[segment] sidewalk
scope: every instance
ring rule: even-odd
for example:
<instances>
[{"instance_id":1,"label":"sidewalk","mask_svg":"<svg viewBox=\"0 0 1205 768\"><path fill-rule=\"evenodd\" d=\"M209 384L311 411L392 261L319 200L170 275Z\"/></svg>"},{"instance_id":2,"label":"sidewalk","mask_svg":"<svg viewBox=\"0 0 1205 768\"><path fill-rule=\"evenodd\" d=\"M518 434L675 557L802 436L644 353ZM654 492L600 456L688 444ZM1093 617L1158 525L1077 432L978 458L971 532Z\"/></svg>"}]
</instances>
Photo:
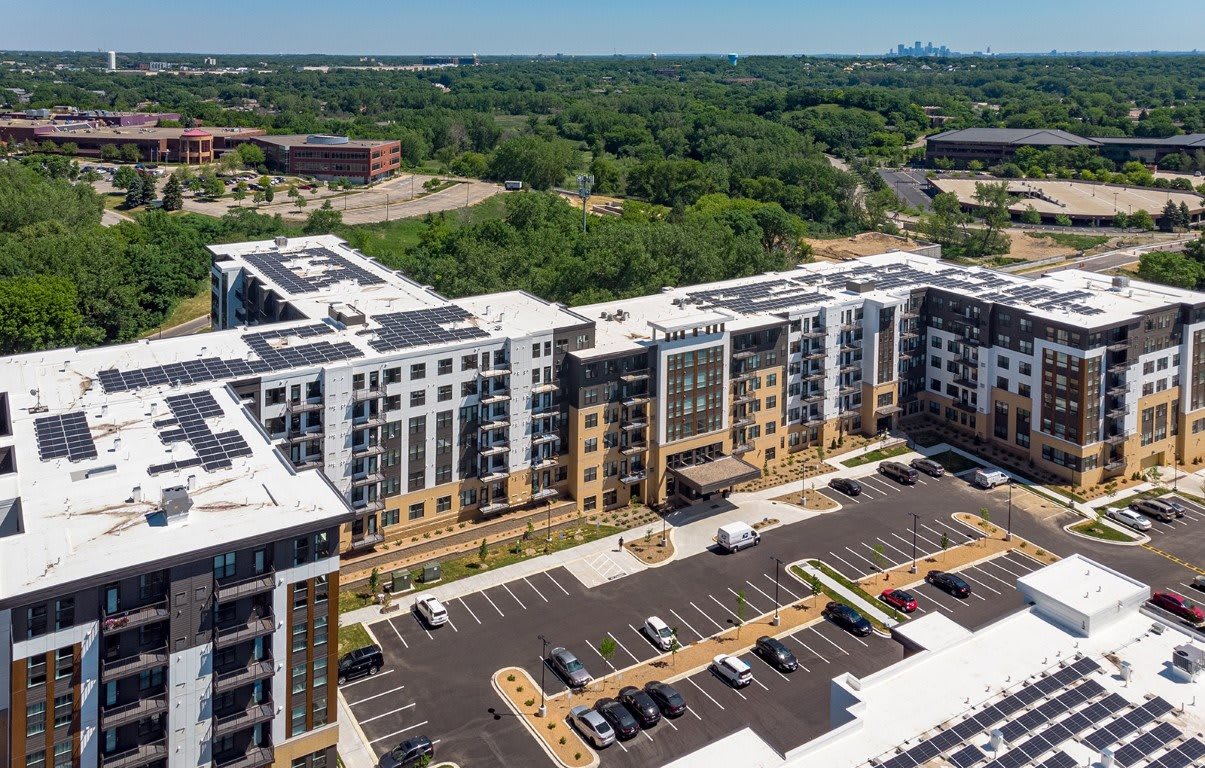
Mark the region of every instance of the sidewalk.
<instances>
[{"instance_id":1,"label":"sidewalk","mask_svg":"<svg viewBox=\"0 0 1205 768\"><path fill-rule=\"evenodd\" d=\"M895 627L898 623L897 621L885 613L877 606L867 601L821 571L811 566L805 561L791 564L798 567L808 575L809 579L814 576L819 578L820 582L828 588L839 595L861 613L878 621L889 629Z\"/></svg>"}]
</instances>

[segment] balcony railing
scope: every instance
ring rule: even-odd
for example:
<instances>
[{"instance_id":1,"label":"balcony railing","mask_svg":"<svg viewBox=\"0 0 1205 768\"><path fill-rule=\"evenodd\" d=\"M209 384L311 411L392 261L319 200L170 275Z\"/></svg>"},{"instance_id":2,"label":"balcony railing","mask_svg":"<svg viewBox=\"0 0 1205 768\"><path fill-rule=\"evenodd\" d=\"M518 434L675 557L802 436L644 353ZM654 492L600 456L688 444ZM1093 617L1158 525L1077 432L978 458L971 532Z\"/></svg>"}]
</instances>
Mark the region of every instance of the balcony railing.
<instances>
[{"instance_id":1,"label":"balcony railing","mask_svg":"<svg viewBox=\"0 0 1205 768\"><path fill-rule=\"evenodd\" d=\"M1129 347L1128 341L1118 341L1112 342L1106 345L1107 352L1115 352L1126 351Z\"/></svg>"},{"instance_id":2,"label":"balcony railing","mask_svg":"<svg viewBox=\"0 0 1205 768\"><path fill-rule=\"evenodd\" d=\"M510 421L503 419L495 419L491 421L483 423L479 426L479 430L483 431L487 431L506 428L510 426Z\"/></svg>"},{"instance_id":3,"label":"balcony railing","mask_svg":"<svg viewBox=\"0 0 1205 768\"><path fill-rule=\"evenodd\" d=\"M134 608L109 614L105 614L100 623L103 635L143 626L148 624L167 619L169 615L167 600L162 599L149 605Z\"/></svg>"},{"instance_id":4,"label":"balcony railing","mask_svg":"<svg viewBox=\"0 0 1205 768\"><path fill-rule=\"evenodd\" d=\"M306 401L290 402L286 406L286 410L295 413L305 412L321 410L324 406L323 402L321 400L313 402Z\"/></svg>"},{"instance_id":5,"label":"balcony railing","mask_svg":"<svg viewBox=\"0 0 1205 768\"><path fill-rule=\"evenodd\" d=\"M730 381L737 382L750 380L757 376L756 370L743 371L745 372L735 373L732 377Z\"/></svg>"},{"instance_id":6,"label":"balcony railing","mask_svg":"<svg viewBox=\"0 0 1205 768\"><path fill-rule=\"evenodd\" d=\"M748 416L743 416L734 419L730 426L732 429L750 426L755 423L754 419Z\"/></svg>"},{"instance_id":7,"label":"balcony railing","mask_svg":"<svg viewBox=\"0 0 1205 768\"><path fill-rule=\"evenodd\" d=\"M271 591L275 586L275 575L273 570L236 581L232 580L228 581L219 580L216 590L216 597L219 602L224 602Z\"/></svg>"},{"instance_id":8,"label":"balcony railing","mask_svg":"<svg viewBox=\"0 0 1205 768\"><path fill-rule=\"evenodd\" d=\"M511 397L508 391L495 391L483 396L480 401L482 405L490 405L498 403L508 402L511 398Z\"/></svg>"},{"instance_id":9,"label":"balcony railing","mask_svg":"<svg viewBox=\"0 0 1205 768\"><path fill-rule=\"evenodd\" d=\"M1105 436L1104 441L1111 445L1116 445L1124 443L1128 437L1123 433L1113 433Z\"/></svg>"},{"instance_id":10,"label":"balcony railing","mask_svg":"<svg viewBox=\"0 0 1205 768\"><path fill-rule=\"evenodd\" d=\"M648 442L639 442L637 443L633 443L621 449L621 453L626 456L636 455L648 451Z\"/></svg>"},{"instance_id":11,"label":"balcony railing","mask_svg":"<svg viewBox=\"0 0 1205 768\"><path fill-rule=\"evenodd\" d=\"M357 430L366 428L383 426L386 422L386 418L384 413L378 413L357 417L353 421L353 430Z\"/></svg>"},{"instance_id":12,"label":"balcony railing","mask_svg":"<svg viewBox=\"0 0 1205 768\"><path fill-rule=\"evenodd\" d=\"M275 621L269 617L261 617L253 616L246 621L218 629L216 633L215 646L220 649L242 642L270 634L276 629Z\"/></svg>"},{"instance_id":13,"label":"balcony railing","mask_svg":"<svg viewBox=\"0 0 1205 768\"><path fill-rule=\"evenodd\" d=\"M482 474L480 478L482 482L493 482L503 480L509 477L510 473L509 469L504 467L488 470Z\"/></svg>"},{"instance_id":14,"label":"balcony railing","mask_svg":"<svg viewBox=\"0 0 1205 768\"><path fill-rule=\"evenodd\" d=\"M254 682L272 677L274 673L274 666L271 659L261 660L252 659L247 666L215 673L214 687L215 693L222 693Z\"/></svg>"},{"instance_id":15,"label":"balcony railing","mask_svg":"<svg viewBox=\"0 0 1205 768\"><path fill-rule=\"evenodd\" d=\"M823 338L827 335L827 331L822 328L812 328L802 332L801 336L805 339L812 339Z\"/></svg>"},{"instance_id":16,"label":"balcony railing","mask_svg":"<svg viewBox=\"0 0 1205 768\"><path fill-rule=\"evenodd\" d=\"M1117 407L1109 409L1106 413L1106 416L1111 419L1123 418L1129 411L1129 407Z\"/></svg>"},{"instance_id":17,"label":"balcony railing","mask_svg":"<svg viewBox=\"0 0 1205 768\"><path fill-rule=\"evenodd\" d=\"M977 380L964 376L960 375L953 378L953 383L967 388L974 389L978 388L979 384Z\"/></svg>"},{"instance_id":18,"label":"balcony railing","mask_svg":"<svg viewBox=\"0 0 1205 768\"><path fill-rule=\"evenodd\" d=\"M385 391L379 387L374 389L369 389L353 390L353 398L356 402L361 401L381 398L385 396Z\"/></svg>"},{"instance_id":19,"label":"balcony railing","mask_svg":"<svg viewBox=\"0 0 1205 768\"><path fill-rule=\"evenodd\" d=\"M352 446L352 457L361 457L375 455L379 455L385 452L385 448L383 444L378 443L374 444L365 444L358 446Z\"/></svg>"},{"instance_id":20,"label":"balcony railing","mask_svg":"<svg viewBox=\"0 0 1205 768\"><path fill-rule=\"evenodd\" d=\"M805 359L813 360L814 359L823 359L826 355L826 351L822 349L805 350Z\"/></svg>"},{"instance_id":21,"label":"balcony railing","mask_svg":"<svg viewBox=\"0 0 1205 768\"><path fill-rule=\"evenodd\" d=\"M167 694L163 693L158 695L133 701L119 705L104 707L101 712L101 727L106 730L142 720L149 717L161 714L167 711Z\"/></svg>"},{"instance_id":22,"label":"balcony railing","mask_svg":"<svg viewBox=\"0 0 1205 768\"><path fill-rule=\"evenodd\" d=\"M373 547L384 541L384 535L380 532L358 536L353 536L349 545L349 549L354 551Z\"/></svg>"},{"instance_id":23,"label":"balcony railing","mask_svg":"<svg viewBox=\"0 0 1205 768\"><path fill-rule=\"evenodd\" d=\"M644 481L646 477L646 472L643 470L639 470L628 474L621 477L621 482L628 485L629 485Z\"/></svg>"},{"instance_id":24,"label":"balcony railing","mask_svg":"<svg viewBox=\"0 0 1205 768\"><path fill-rule=\"evenodd\" d=\"M545 433L533 435L532 440L533 445L540 445L560 440L559 434L552 432L545 432Z\"/></svg>"},{"instance_id":25,"label":"balcony railing","mask_svg":"<svg viewBox=\"0 0 1205 768\"><path fill-rule=\"evenodd\" d=\"M968 402L957 400L952 404L957 408L971 413L977 412L977 407Z\"/></svg>"},{"instance_id":26,"label":"balcony railing","mask_svg":"<svg viewBox=\"0 0 1205 768\"><path fill-rule=\"evenodd\" d=\"M273 762L273 747L252 747L245 753L214 758L214 768L260 768Z\"/></svg>"},{"instance_id":27,"label":"balcony railing","mask_svg":"<svg viewBox=\"0 0 1205 768\"><path fill-rule=\"evenodd\" d=\"M827 376L823 368L818 370L813 370L803 371L803 381L817 381L822 380Z\"/></svg>"},{"instance_id":28,"label":"balcony railing","mask_svg":"<svg viewBox=\"0 0 1205 768\"><path fill-rule=\"evenodd\" d=\"M1125 374L1128 370L1129 364L1125 362L1121 362L1110 365L1106 370L1111 374Z\"/></svg>"},{"instance_id":29,"label":"balcony railing","mask_svg":"<svg viewBox=\"0 0 1205 768\"><path fill-rule=\"evenodd\" d=\"M808 403L813 403L822 402L825 396L823 391L816 391L812 392L804 393L803 402Z\"/></svg>"},{"instance_id":30,"label":"balcony railing","mask_svg":"<svg viewBox=\"0 0 1205 768\"><path fill-rule=\"evenodd\" d=\"M372 472L357 477L353 477L352 484L353 487L360 487L377 484L384 481L385 477L381 472Z\"/></svg>"},{"instance_id":31,"label":"balcony railing","mask_svg":"<svg viewBox=\"0 0 1205 768\"><path fill-rule=\"evenodd\" d=\"M751 443L745 442L743 443L735 444L731 451L733 455L746 453L753 450L754 446Z\"/></svg>"},{"instance_id":32,"label":"balcony railing","mask_svg":"<svg viewBox=\"0 0 1205 768\"><path fill-rule=\"evenodd\" d=\"M731 356L733 360L743 360L751 358L757 354L756 349L741 349L733 352Z\"/></svg>"},{"instance_id":33,"label":"balcony railing","mask_svg":"<svg viewBox=\"0 0 1205 768\"><path fill-rule=\"evenodd\" d=\"M649 374L647 369L643 369L639 370L634 370L621 375L620 378L623 381L628 383L645 380L649 378Z\"/></svg>"},{"instance_id":34,"label":"balcony railing","mask_svg":"<svg viewBox=\"0 0 1205 768\"><path fill-rule=\"evenodd\" d=\"M131 749L109 755L101 755L101 768L136 768L157 760L165 759L168 753L166 737L153 742L140 745Z\"/></svg>"},{"instance_id":35,"label":"balcony railing","mask_svg":"<svg viewBox=\"0 0 1205 768\"><path fill-rule=\"evenodd\" d=\"M531 464L531 469L538 470L556 466L557 462L556 457L544 457L535 459Z\"/></svg>"},{"instance_id":36,"label":"balcony railing","mask_svg":"<svg viewBox=\"0 0 1205 768\"><path fill-rule=\"evenodd\" d=\"M628 398L622 401L622 404L626 407L630 408L649 403L651 398L646 394L639 394Z\"/></svg>"},{"instance_id":37,"label":"balcony railing","mask_svg":"<svg viewBox=\"0 0 1205 768\"><path fill-rule=\"evenodd\" d=\"M538 394L555 392L559 390L559 385L554 382L547 382L532 387L532 392Z\"/></svg>"},{"instance_id":38,"label":"balcony railing","mask_svg":"<svg viewBox=\"0 0 1205 768\"><path fill-rule=\"evenodd\" d=\"M1107 390L1107 395L1114 397L1122 397L1130 391L1130 385L1122 383L1110 386Z\"/></svg>"},{"instance_id":39,"label":"balcony railing","mask_svg":"<svg viewBox=\"0 0 1205 768\"><path fill-rule=\"evenodd\" d=\"M498 455L509 452L510 448L509 442L505 442L494 443L481 447L479 453L483 456L489 456Z\"/></svg>"},{"instance_id":40,"label":"balcony railing","mask_svg":"<svg viewBox=\"0 0 1205 768\"><path fill-rule=\"evenodd\" d=\"M509 367L502 366L481 370L480 375L485 378L493 378L510 375L511 371Z\"/></svg>"},{"instance_id":41,"label":"balcony railing","mask_svg":"<svg viewBox=\"0 0 1205 768\"><path fill-rule=\"evenodd\" d=\"M223 736L273 719L274 714L272 704L268 703L253 703L244 710L221 716L215 716L213 731L215 737Z\"/></svg>"},{"instance_id":42,"label":"balcony railing","mask_svg":"<svg viewBox=\"0 0 1205 768\"><path fill-rule=\"evenodd\" d=\"M647 426L647 422L643 420L636 420L623 424L621 428L629 431L643 429Z\"/></svg>"},{"instance_id":43,"label":"balcony railing","mask_svg":"<svg viewBox=\"0 0 1205 768\"><path fill-rule=\"evenodd\" d=\"M320 428L319 429L308 431L302 431L286 434L284 441L291 444L309 441L310 440L321 439L324 435L324 430Z\"/></svg>"},{"instance_id":44,"label":"balcony railing","mask_svg":"<svg viewBox=\"0 0 1205 768\"><path fill-rule=\"evenodd\" d=\"M481 507L480 510L481 514L486 515L497 514L505 511L510 508L511 505L509 501L494 501Z\"/></svg>"},{"instance_id":45,"label":"balcony railing","mask_svg":"<svg viewBox=\"0 0 1205 768\"><path fill-rule=\"evenodd\" d=\"M106 683L117 680L152 669L167 666L169 661L166 642L162 646L152 650L140 652L123 658L110 661L102 661L101 681Z\"/></svg>"}]
</instances>

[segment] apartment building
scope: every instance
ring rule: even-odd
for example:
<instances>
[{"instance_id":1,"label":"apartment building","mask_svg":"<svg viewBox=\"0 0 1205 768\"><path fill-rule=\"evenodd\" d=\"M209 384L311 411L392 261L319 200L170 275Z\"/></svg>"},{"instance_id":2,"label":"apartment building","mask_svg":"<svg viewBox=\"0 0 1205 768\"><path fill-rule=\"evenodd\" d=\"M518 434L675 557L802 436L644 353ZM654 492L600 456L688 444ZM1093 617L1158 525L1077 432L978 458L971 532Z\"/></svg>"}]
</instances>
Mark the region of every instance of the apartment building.
<instances>
[{"instance_id":1,"label":"apartment building","mask_svg":"<svg viewBox=\"0 0 1205 768\"><path fill-rule=\"evenodd\" d=\"M190 385L165 383L121 390L105 389L94 375L104 352L64 349L0 359L0 763L13 768L131 768L175 766L322 768L335 765L339 534L353 512L322 473L296 471L271 443L229 386L219 382Z\"/></svg>"}]
</instances>

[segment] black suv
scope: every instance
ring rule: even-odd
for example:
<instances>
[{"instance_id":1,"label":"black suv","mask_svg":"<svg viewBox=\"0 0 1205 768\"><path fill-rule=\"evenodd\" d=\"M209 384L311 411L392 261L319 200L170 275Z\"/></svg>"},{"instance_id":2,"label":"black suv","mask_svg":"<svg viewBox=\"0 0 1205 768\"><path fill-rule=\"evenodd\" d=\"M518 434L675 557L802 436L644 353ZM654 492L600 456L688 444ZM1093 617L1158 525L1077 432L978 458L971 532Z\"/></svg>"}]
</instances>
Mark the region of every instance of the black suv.
<instances>
[{"instance_id":1,"label":"black suv","mask_svg":"<svg viewBox=\"0 0 1205 768\"><path fill-rule=\"evenodd\" d=\"M376 675L384 665L384 659L380 647L375 645L371 645L352 651L340 658L338 668L338 683L342 684L366 676Z\"/></svg>"},{"instance_id":2,"label":"black suv","mask_svg":"<svg viewBox=\"0 0 1205 768\"><path fill-rule=\"evenodd\" d=\"M794 671L798 665L797 657L780 641L768 636L761 636L756 641L755 650L767 663L781 671L788 672Z\"/></svg>"},{"instance_id":3,"label":"black suv","mask_svg":"<svg viewBox=\"0 0 1205 768\"><path fill-rule=\"evenodd\" d=\"M661 713L657 704L649 694L634 686L627 686L619 691L618 700L627 707L640 723L642 727L647 728L656 724L661 719Z\"/></svg>"}]
</instances>

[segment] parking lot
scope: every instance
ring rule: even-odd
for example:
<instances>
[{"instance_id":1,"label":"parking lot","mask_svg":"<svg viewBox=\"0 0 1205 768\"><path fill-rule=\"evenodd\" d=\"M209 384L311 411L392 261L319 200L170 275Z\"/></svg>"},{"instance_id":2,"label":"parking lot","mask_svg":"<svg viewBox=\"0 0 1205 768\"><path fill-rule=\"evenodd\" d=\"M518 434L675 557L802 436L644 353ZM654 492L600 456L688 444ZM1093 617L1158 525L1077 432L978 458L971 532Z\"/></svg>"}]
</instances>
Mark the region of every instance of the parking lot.
<instances>
[{"instance_id":1,"label":"parking lot","mask_svg":"<svg viewBox=\"0 0 1205 768\"><path fill-rule=\"evenodd\" d=\"M1151 544L1164 551L1190 562L1198 562L1205 538L1205 506L1182 497L1175 496L1176 500L1188 509L1184 516L1171 522L1164 522L1151 517L1152 527L1147 533L1151 538Z\"/></svg>"},{"instance_id":2,"label":"parking lot","mask_svg":"<svg viewBox=\"0 0 1205 768\"><path fill-rule=\"evenodd\" d=\"M950 547L968 541L977 531L952 519L951 512L990 508L993 522L1006 521L1007 488L979 491L960 477L925 478L915 486L901 486L879 476L862 478L865 492L855 500L833 493L844 509L765 532L761 545L730 556L710 551L657 568L640 571L588 588L562 567L449 601L450 624L436 630L425 629L408 609L410 600L398 598L406 609L369 627L383 647L388 666L378 676L344 686L341 691L377 756L409 736L424 734L436 741L439 757L463 764L546 764L547 757L489 685L491 673L510 664L522 666L552 694L565 688L543 661L542 633L551 647L563 645L576 654L595 677L653 658L659 653L639 631L646 617L655 614L677 630L684 645L731 627L738 617L738 594L744 593L745 618L774 611L775 557L787 562L816 556L851 579L876 571L876 544L889 567L912 561L912 512L917 515L918 578L927 570L924 555L940 551L943 537ZM781 752L827 731L830 679L840 673L867 674L890 665L904 656L901 645L881 637L856 638L825 622L799 631L785 641L798 655L802 667L790 675L780 675L750 653L741 655L754 668L756 683L736 692L704 670L675 683L689 703L689 713L603 752L605 765L660 765L747 726ZM1012 582L1039 565L1023 554L1013 553L959 572L973 587L973 596L960 601L925 584L913 589L921 606L916 615L938 610L967 628L976 629L1024 607ZM1140 547L1116 547L1071 537L1061 530L1062 512L1043 520L1014 509L1013 531L1058 554L1078 550L1161 588L1191 580L1191 571ZM783 571L779 572L779 599L784 605L810 595L807 587ZM617 646L611 659L604 659L598 649L608 636ZM1175 527L1189 533L1205 516ZM1200 536L1184 537L1186 546L1201 548ZM673 678L676 670L667 665L664 678Z\"/></svg>"}]
</instances>

